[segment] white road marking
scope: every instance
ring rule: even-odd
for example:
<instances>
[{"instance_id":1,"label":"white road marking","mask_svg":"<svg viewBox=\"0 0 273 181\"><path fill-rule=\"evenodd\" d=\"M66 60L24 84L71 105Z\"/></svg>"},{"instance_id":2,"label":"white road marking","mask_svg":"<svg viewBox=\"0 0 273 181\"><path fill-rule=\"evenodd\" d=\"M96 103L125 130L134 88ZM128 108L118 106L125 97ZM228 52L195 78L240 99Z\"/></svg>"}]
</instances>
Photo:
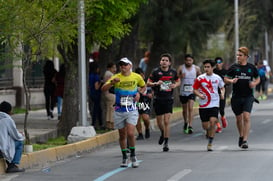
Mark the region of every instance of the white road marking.
<instances>
[{"instance_id":1,"label":"white road marking","mask_svg":"<svg viewBox=\"0 0 273 181\"><path fill-rule=\"evenodd\" d=\"M192 170L190 169L185 169L181 171L176 174L166 181L177 181L181 179L185 176L192 172Z\"/></svg>"},{"instance_id":2,"label":"white road marking","mask_svg":"<svg viewBox=\"0 0 273 181\"><path fill-rule=\"evenodd\" d=\"M222 151L227 149L229 147L227 146L219 146L217 149L217 150Z\"/></svg>"},{"instance_id":3,"label":"white road marking","mask_svg":"<svg viewBox=\"0 0 273 181\"><path fill-rule=\"evenodd\" d=\"M0 180L3 181L9 181L13 179L14 178L18 177L20 175L11 175L6 178L1 178L0 176Z\"/></svg>"},{"instance_id":4,"label":"white road marking","mask_svg":"<svg viewBox=\"0 0 273 181\"><path fill-rule=\"evenodd\" d=\"M263 121L262 120L262 124L266 124L272 121L272 119L267 119Z\"/></svg>"}]
</instances>

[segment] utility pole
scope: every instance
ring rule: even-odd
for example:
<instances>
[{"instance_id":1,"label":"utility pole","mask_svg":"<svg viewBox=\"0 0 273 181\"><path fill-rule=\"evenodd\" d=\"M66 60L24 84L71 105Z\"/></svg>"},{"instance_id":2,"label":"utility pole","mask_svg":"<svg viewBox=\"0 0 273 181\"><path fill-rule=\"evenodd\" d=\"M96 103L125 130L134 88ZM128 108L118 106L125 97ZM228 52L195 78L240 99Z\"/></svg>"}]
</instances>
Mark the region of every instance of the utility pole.
<instances>
[{"instance_id":1,"label":"utility pole","mask_svg":"<svg viewBox=\"0 0 273 181\"><path fill-rule=\"evenodd\" d=\"M236 53L237 55L237 51L239 48L239 22L238 18L239 20L238 15L238 0L234 0L235 14L235 60L237 56Z\"/></svg>"},{"instance_id":2,"label":"utility pole","mask_svg":"<svg viewBox=\"0 0 273 181\"><path fill-rule=\"evenodd\" d=\"M78 0L78 59L79 67L78 65L79 77L79 90L80 88L79 95L80 109L79 113L79 117L81 124L81 126L87 126L87 104L86 100L87 95L86 86L86 62L85 43L85 27L84 0Z\"/></svg>"},{"instance_id":3,"label":"utility pole","mask_svg":"<svg viewBox=\"0 0 273 181\"><path fill-rule=\"evenodd\" d=\"M265 31L265 58L269 63L269 52L270 50L268 42L268 33L266 29Z\"/></svg>"}]
</instances>

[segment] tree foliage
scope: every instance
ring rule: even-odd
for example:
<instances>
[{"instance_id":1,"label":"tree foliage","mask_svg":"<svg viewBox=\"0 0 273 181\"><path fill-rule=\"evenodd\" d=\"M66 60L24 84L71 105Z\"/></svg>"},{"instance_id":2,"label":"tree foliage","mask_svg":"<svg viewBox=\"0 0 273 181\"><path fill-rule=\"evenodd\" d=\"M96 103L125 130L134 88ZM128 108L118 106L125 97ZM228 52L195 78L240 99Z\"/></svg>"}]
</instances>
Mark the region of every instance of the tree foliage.
<instances>
[{"instance_id":1,"label":"tree foliage","mask_svg":"<svg viewBox=\"0 0 273 181\"><path fill-rule=\"evenodd\" d=\"M60 122L59 126L60 134L67 136L71 128L76 125L76 121L78 121L78 114L79 110L78 101L78 62L77 38L78 34L78 1L72 0L40 0L36 1L22 0L18 3L18 0L8 0L10 1L1 0L0 13L0 25L1 27L0 34L2 42L7 42L12 47L11 50L23 50L26 45L29 48L28 61L34 60L38 58L47 57L54 57L58 55L56 50L58 50L62 58L66 65L67 76L65 82L65 87L63 113L65 116ZM130 31L130 25L125 23L125 20L131 17L136 11L139 6L144 0L133 1L129 0L94 0L90 1L85 1L86 27L86 47L90 50L95 43L105 46L111 43L113 38L120 38ZM23 58L25 51L13 51L13 54L18 53L17 56Z\"/></svg>"}]
</instances>

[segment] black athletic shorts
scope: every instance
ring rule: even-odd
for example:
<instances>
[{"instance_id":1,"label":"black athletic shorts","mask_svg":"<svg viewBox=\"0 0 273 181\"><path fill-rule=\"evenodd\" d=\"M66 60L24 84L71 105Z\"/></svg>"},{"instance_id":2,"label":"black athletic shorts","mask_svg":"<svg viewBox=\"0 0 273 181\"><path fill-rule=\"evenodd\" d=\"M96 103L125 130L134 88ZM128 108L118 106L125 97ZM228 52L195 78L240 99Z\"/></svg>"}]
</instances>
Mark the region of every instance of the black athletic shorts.
<instances>
[{"instance_id":1,"label":"black athletic shorts","mask_svg":"<svg viewBox=\"0 0 273 181\"><path fill-rule=\"evenodd\" d=\"M199 112L200 118L202 122L207 122L211 119L209 118L212 117L218 118L219 108L217 107L214 107L210 108L199 108Z\"/></svg>"},{"instance_id":2,"label":"black athletic shorts","mask_svg":"<svg viewBox=\"0 0 273 181\"><path fill-rule=\"evenodd\" d=\"M185 104L189 101L187 100L191 100L195 101L196 95L195 94L191 94L188 96L180 96L182 95L179 96L180 100L180 102L183 104Z\"/></svg>"},{"instance_id":3,"label":"black athletic shorts","mask_svg":"<svg viewBox=\"0 0 273 181\"><path fill-rule=\"evenodd\" d=\"M237 116L244 112L248 112L251 113L251 112L255 98L251 95L252 96L244 97L237 97L239 96L233 97L231 99L231 107L235 115Z\"/></svg>"},{"instance_id":4,"label":"black athletic shorts","mask_svg":"<svg viewBox=\"0 0 273 181\"><path fill-rule=\"evenodd\" d=\"M151 110L150 106L150 102L139 102L138 105L138 110L139 114L150 114L150 110Z\"/></svg>"},{"instance_id":5,"label":"black athletic shorts","mask_svg":"<svg viewBox=\"0 0 273 181\"><path fill-rule=\"evenodd\" d=\"M162 100L154 99L153 103L154 111L155 109L155 113L158 117L158 115L162 115L168 113L172 113L173 111L173 99Z\"/></svg>"}]
</instances>

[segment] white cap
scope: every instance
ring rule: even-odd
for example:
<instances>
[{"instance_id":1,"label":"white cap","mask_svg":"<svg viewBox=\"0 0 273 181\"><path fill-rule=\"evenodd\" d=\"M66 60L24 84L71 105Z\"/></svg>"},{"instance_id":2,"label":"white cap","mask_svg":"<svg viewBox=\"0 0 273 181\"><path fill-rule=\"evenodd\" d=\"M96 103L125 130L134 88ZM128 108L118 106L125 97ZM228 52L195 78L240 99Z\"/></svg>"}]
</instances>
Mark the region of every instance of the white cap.
<instances>
[{"instance_id":1,"label":"white cap","mask_svg":"<svg viewBox=\"0 0 273 181\"><path fill-rule=\"evenodd\" d=\"M125 57L121 59L120 58L120 62L122 62L132 65L132 62L127 58Z\"/></svg>"},{"instance_id":2,"label":"white cap","mask_svg":"<svg viewBox=\"0 0 273 181\"><path fill-rule=\"evenodd\" d=\"M267 60L263 60L263 63L266 67L268 65L268 61Z\"/></svg>"}]
</instances>

